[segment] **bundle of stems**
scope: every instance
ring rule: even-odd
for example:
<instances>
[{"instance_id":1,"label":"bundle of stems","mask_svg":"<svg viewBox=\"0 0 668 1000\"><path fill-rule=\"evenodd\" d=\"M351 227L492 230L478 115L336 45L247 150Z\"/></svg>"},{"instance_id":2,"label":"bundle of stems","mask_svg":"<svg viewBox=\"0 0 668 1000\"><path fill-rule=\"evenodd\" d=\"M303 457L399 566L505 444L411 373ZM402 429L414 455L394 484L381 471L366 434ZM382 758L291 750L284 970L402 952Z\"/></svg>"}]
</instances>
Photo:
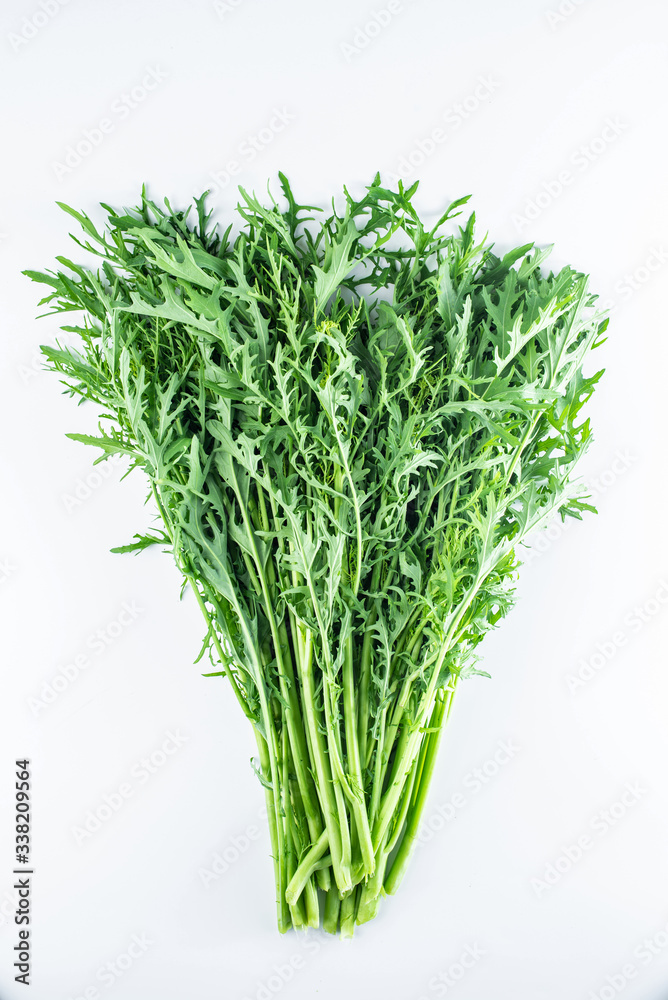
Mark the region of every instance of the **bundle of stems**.
<instances>
[{"instance_id":1,"label":"bundle of stems","mask_svg":"<svg viewBox=\"0 0 668 1000\"><path fill-rule=\"evenodd\" d=\"M582 366L606 328L583 275L566 266L555 275L540 270L548 251L524 245L500 257L474 235L474 215L461 227L449 223L467 199L458 200L427 230L412 203L417 186L388 190L377 176L359 201L344 188L343 208L326 217L296 201L285 176L279 175L285 203L264 205L241 188L239 234L218 236L199 197L193 215L143 198L137 209L118 212L106 205L102 232L86 214L62 206L83 228L77 246L103 259L95 269L59 256L60 270L24 273L48 286L48 311L76 313L76 346L43 347L49 367L60 374L69 392L100 407L100 436L69 435L103 450L98 462L120 452L147 475L160 523L117 551L137 551L155 543L168 547L200 607L207 629L204 645L216 668L205 676L226 677L258 740L257 772L265 790L274 862L279 929L319 925L345 936L376 914L381 897L398 889L418 833L442 733L460 680L478 672L475 646L512 605L517 545L557 513L579 517L589 506L572 474L590 439L589 424L578 416L602 372L585 377Z\"/></svg>"}]
</instances>

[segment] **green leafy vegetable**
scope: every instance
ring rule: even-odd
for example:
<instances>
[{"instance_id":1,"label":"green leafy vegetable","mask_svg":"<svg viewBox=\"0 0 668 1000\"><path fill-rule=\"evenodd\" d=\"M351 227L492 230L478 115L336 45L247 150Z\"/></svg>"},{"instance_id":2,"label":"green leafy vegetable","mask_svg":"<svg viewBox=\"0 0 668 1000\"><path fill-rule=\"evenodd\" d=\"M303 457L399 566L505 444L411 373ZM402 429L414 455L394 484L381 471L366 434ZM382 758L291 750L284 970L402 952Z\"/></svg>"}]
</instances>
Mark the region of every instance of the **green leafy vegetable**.
<instances>
[{"instance_id":1,"label":"green leafy vegetable","mask_svg":"<svg viewBox=\"0 0 668 1000\"><path fill-rule=\"evenodd\" d=\"M556 514L578 517L591 507L571 476L590 439L589 423L579 415L602 372L585 377L582 366L606 329L584 275L566 267L554 275L540 270L549 251L522 246L500 258L475 238L473 214L462 228L447 225L468 199L456 200L429 231L411 203L417 186L383 189L378 174L359 202L346 191L343 209L315 223L315 207L298 205L283 174L279 177L288 208L262 204L242 190L240 235L218 237L199 197L195 218L142 197L140 208L119 213L105 205L107 224L100 232L86 215L63 206L83 227L82 247L103 259L95 271L59 257L64 270L25 273L50 289L43 302L52 312L83 312L78 348L44 348L50 369L60 373L69 391L101 407L100 437L69 435L101 449L100 459L121 452L146 473L162 526L115 551L138 551L153 543L167 546L201 607L214 676L225 676L255 732L274 855L279 929L319 925L344 935L375 915L381 895L396 891L417 834L442 730L460 679L477 673L477 644L511 607L517 545Z\"/></svg>"}]
</instances>

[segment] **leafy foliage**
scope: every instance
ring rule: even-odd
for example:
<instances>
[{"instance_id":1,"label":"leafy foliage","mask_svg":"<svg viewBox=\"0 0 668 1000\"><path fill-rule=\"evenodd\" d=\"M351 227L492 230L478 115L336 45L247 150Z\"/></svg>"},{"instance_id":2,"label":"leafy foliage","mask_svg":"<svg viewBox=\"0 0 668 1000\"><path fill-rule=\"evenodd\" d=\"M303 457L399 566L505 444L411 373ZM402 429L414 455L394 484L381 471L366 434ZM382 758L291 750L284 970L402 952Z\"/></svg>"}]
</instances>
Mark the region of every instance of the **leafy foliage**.
<instances>
[{"instance_id":1,"label":"leafy foliage","mask_svg":"<svg viewBox=\"0 0 668 1000\"><path fill-rule=\"evenodd\" d=\"M208 625L205 643L216 668L211 676L226 675L258 738L260 776L267 794L276 868L279 927L319 923L318 888L326 890L325 927L345 933L375 913L380 893L395 889L415 836L436 747L458 679L477 673L477 644L511 607L517 544L556 513L578 517L591 508L570 478L590 439L589 423L579 415L602 372L585 377L582 366L606 329L583 275L566 266L557 275L541 271L548 252L525 245L501 257L475 239L474 216L453 231L448 225L468 199L454 201L432 229L426 230L411 201L416 188L383 189L378 174L359 202L345 190L344 206L313 226L315 207L298 205L283 174L279 175L287 207L262 205L242 189L242 229L234 241L211 228L202 197L195 200L196 219L143 197L138 209L118 213L106 205L107 224L101 233L87 215L62 206L83 228L80 246L102 259L95 272L60 256L61 270L25 273L50 289L42 302L52 312L82 312L79 348L43 348L50 367L61 375L70 393L96 403L102 411L99 437L69 435L101 449L101 459L120 452L145 472L163 525L117 551L138 551L155 542L167 546L196 595ZM394 846L399 850L388 874L387 861Z\"/></svg>"}]
</instances>

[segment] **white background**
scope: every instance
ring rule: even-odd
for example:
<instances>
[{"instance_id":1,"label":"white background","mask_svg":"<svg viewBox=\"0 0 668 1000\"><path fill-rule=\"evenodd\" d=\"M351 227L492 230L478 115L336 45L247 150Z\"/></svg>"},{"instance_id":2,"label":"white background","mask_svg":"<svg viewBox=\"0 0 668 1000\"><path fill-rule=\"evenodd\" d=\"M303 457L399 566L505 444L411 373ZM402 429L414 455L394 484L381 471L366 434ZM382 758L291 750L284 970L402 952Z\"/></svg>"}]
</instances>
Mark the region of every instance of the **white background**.
<instances>
[{"instance_id":1,"label":"white background","mask_svg":"<svg viewBox=\"0 0 668 1000\"><path fill-rule=\"evenodd\" d=\"M460 1000L662 999L668 995L668 853L666 615L668 568L665 425L667 210L666 187L667 9L661 1L579 0L515 0L460 3L402 0L382 29L364 27L386 4L244 1L229 4L180 0L68 3L7 0L0 17L3 158L0 219L2 393L0 598L4 693L0 719L0 1000L72 1000L86 996L126 1000L381 997L399 1000L453 996ZM120 484L121 468L85 489L96 453L64 438L64 432L94 430L96 415L62 395L55 377L40 371L35 348L58 335L55 319L35 320L38 290L19 270L49 267L56 254L78 255L57 199L95 214L95 204L134 205L145 180L151 195L181 206L206 187L216 187L211 204L227 226L239 182L261 194L283 169L301 201L324 204L346 184L358 196L378 169L389 182L403 158L420 158L418 206L427 217L469 192L480 224L501 249L523 242L555 243L554 265L568 262L592 274L592 286L611 307L610 339L597 355L608 370L589 408L596 439L584 466L600 512L542 539L522 570L518 608L484 644L485 665L494 678L471 680L461 689L435 776L425 839L399 892L348 944L317 933L277 935L262 791L250 768L252 736L227 687L192 665L203 629L193 600L179 601L179 578L166 555L112 556L108 551L151 523L139 473ZM33 986L12 982L12 762L32 758L34 802ZM74 830L125 781L133 794L95 834L78 843ZM137 763L159 750L170 730L188 738L144 784ZM112 631L125 601L142 610L100 654L89 645L96 630ZM123 958L135 934L152 942L110 986L97 971ZM34 704L81 652L90 663L43 708ZM217 852L232 857L234 838L241 849L238 861L205 888L201 876ZM69 152L105 117L113 127L80 163ZM123 113L124 99L152 68L163 81ZM460 976L465 949L480 956L453 986L438 975ZM518 748L502 767L493 762L501 740ZM580 861L568 862L563 851L588 836ZM248 140L262 131L265 147L250 160ZM552 863L563 871L550 887L539 886ZM447 806L458 791L465 802L452 819ZM240 173L227 184L224 170L233 159ZM474 768L484 768L486 783L476 791ZM292 120L278 133L275 108ZM638 790L619 806L628 782ZM594 674L573 690L573 676Z\"/></svg>"}]
</instances>

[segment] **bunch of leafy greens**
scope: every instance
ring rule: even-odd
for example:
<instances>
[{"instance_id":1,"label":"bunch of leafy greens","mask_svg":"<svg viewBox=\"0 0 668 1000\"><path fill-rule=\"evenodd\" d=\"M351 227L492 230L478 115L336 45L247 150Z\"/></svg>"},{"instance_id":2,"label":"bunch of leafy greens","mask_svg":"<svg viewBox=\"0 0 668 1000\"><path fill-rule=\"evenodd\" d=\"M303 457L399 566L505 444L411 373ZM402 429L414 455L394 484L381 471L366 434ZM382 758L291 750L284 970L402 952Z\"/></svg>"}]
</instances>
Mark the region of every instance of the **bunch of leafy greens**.
<instances>
[{"instance_id":1,"label":"bunch of leafy greens","mask_svg":"<svg viewBox=\"0 0 668 1000\"><path fill-rule=\"evenodd\" d=\"M69 436L102 449L99 461L121 452L146 473L162 524L119 551L166 543L203 612L215 676L226 676L258 740L258 773L265 790L274 860L279 929L319 925L344 935L375 915L382 895L396 891L415 841L440 739L459 679L475 673L479 640L511 607L517 544L559 512L577 517L590 507L568 477L589 443L589 425L578 417L601 372L585 378L582 365L606 328L583 275L566 266L557 275L540 271L548 252L524 245L500 258L474 236L474 215L464 227L445 226L467 199L454 202L431 230L424 227L411 201L417 186L387 190L376 176L359 202L346 189L343 210L323 219L295 201L286 177L279 175L285 203L264 205L241 188L241 232L217 235L199 197L195 218L142 197L141 207L120 214L105 204L106 228L100 233L87 215L62 206L83 228L82 247L103 259L95 272L60 256L61 271L24 272L49 287L50 311L83 313L82 325L62 327L77 334L78 349L44 347L49 367L62 375L68 392L101 406L100 437Z\"/></svg>"}]
</instances>

